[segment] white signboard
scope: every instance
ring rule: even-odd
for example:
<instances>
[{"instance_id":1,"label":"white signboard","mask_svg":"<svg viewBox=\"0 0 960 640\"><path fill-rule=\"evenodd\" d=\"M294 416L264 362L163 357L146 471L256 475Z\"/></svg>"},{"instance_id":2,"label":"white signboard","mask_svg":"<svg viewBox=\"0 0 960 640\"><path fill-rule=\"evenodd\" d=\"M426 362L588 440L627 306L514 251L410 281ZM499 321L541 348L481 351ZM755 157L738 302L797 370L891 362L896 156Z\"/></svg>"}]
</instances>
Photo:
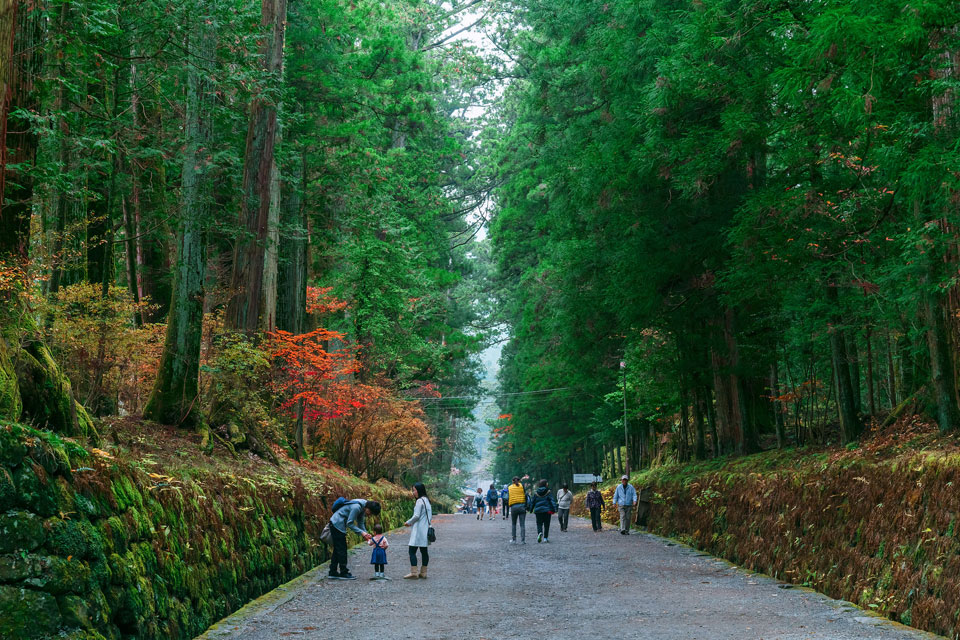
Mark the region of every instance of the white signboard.
<instances>
[{"instance_id":1,"label":"white signboard","mask_svg":"<svg viewBox=\"0 0 960 640\"><path fill-rule=\"evenodd\" d=\"M594 482L601 483L603 482L602 476L591 474L573 474L573 484L589 484Z\"/></svg>"}]
</instances>

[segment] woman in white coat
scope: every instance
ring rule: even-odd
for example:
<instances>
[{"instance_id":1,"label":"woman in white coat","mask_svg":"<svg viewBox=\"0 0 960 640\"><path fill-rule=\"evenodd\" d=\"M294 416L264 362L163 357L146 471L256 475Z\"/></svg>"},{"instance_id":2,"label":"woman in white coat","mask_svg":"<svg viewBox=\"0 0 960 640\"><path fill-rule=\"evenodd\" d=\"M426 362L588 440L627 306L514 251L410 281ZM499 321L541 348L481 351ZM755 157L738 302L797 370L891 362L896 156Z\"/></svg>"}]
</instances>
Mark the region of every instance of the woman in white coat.
<instances>
[{"instance_id":1,"label":"woman in white coat","mask_svg":"<svg viewBox=\"0 0 960 640\"><path fill-rule=\"evenodd\" d=\"M424 484L419 482L414 485L416 500L413 516L404 525L412 527L408 546L411 568L410 573L404 576L404 579L427 578L427 567L429 563L428 542L428 531L432 518L432 509ZM417 552L418 548L421 554L422 566L417 574Z\"/></svg>"}]
</instances>

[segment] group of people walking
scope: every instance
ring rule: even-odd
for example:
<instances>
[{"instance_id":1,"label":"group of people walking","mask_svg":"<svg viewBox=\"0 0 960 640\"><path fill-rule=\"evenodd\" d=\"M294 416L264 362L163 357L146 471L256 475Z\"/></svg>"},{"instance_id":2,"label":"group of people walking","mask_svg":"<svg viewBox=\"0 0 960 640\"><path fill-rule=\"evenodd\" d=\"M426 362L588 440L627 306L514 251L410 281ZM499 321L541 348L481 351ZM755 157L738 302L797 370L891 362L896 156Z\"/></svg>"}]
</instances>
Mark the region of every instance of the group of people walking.
<instances>
[{"instance_id":1,"label":"group of people walking","mask_svg":"<svg viewBox=\"0 0 960 640\"><path fill-rule=\"evenodd\" d=\"M382 507L377 501L355 499L346 501L335 510L329 521L333 551L328 574L328 579L347 580L356 580L347 567L347 550L346 537L348 529L358 534L373 548L370 563L374 568L374 579L386 579L385 571L389 542L384 534L382 525L378 523L373 527L374 533L368 533L366 526L366 517L380 515ZM413 515L403 524L411 528L408 548L410 571L404 579L427 578L429 559L430 532L432 519L432 509L424 483L417 482L413 487L415 501ZM420 563L418 569L418 552Z\"/></svg>"},{"instance_id":2,"label":"group of people walking","mask_svg":"<svg viewBox=\"0 0 960 640\"><path fill-rule=\"evenodd\" d=\"M491 522L501 510L504 511L503 518L506 519L505 509L506 487L505 485L503 495L495 489L495 485L491 484L487 492L483 492L482 487L478 487L475 497L474 502L477 509L477 520L483 520L485 514Z\"/></svg>"},{"instance_id":3,"label":"group of people walking","mask_svg":"<svg viewBox=\"0 0 960 640\"><path fill-rule=\"evenodd\" d=\"M493 484L485 494L478 488L478 519L482 519L484 506L491 520L496 514L499 506L504 519L510 514L512 535L510 544L518 544L517 533L518 523L520 532L519 544L525 544L525 523L527 512L535 516L538 543L549 543L552 516L557 513L561 533L568 530L573 494L566 483L553 496L547 480L541 480L531 493L521 483L519 477L514 477L511 484L498 492ZM374 568L374 579L386 579L385 570L389 545L381 524L375 524L373 535L366 529L366 516L379 516L382 509L380 504L374 500L355 499L342 501L329 520L330 537L333 549L328 578L340 580L355 580L347 566L347 531L351 530L361 536L373 548L370 563ZM432 540L431 532L432 508L424 484L419 482L414 485L414 512L404 524L411 528L408 544L410 571L404 579L426 578L429 564L429 545ZM620 534L629 535L632 511L638 502L638 494L625 474L614 492L613 503L618 509L620 517ZM584 503L590 511L594 533L602 530L601 515L606 505L602 494L594 481Z\"/></svg>"},{"instance_id":4,"label":"group of people walking","mask_svg":"<svg viewBox=\"0 0 960 640\"><path fill-rule=\"evenodd\" d=\"M551 493L548 481L544 479L539 482L537 487L530 495L521 483L519 477L514 477L506 490L507 496L507 505L511 519L511 544L517 544L517 527L519 523L520 535L520 544L525 544L525 522L527 513L533 513L536 521L538 543L549 543L550 526L553 514L557 513L561 532L567 531L569 520L569 512L572 504L573 494L565 482L557 492L556 499Z\"/></svg>"}]
</instances>

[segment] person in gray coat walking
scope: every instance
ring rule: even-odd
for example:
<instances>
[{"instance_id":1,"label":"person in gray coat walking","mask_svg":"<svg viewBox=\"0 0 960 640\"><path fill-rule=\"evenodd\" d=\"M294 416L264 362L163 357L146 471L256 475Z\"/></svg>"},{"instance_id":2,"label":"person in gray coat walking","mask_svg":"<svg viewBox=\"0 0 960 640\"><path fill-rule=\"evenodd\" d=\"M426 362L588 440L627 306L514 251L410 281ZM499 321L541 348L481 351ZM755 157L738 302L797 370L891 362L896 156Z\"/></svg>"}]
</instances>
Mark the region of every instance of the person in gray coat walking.
<instances>
[{"instance_id":1,"label":"person in gray coat walking","mask_svg":"<svg viewBox=\"0 0 960 640\"><path fill-rule=\"evenodd\" d=\"M569 489L568 483L564 483L561 488L557 493L558 517L561 532L568 531L569 515L572 504L573 494Z\"/></svg>"},{"instance_id":2,"label":"person in gray coat walking","mask_svg":"<svg viewBox=\"0 0 960 640\"><path fill-rule=\"evenodd\" d=\"M427 569L429 562L428 545L429 547L428 533L432 517L432 508L424 484L419 482L414 485L416 501L413 516L405 522L405 526L412 526L408 547L411 568L409 574L403 576L404 579L427 578ZM422 564L418 574L417 569L417 553L418 549L420 552Z\"/></svg>"}]
</instances>

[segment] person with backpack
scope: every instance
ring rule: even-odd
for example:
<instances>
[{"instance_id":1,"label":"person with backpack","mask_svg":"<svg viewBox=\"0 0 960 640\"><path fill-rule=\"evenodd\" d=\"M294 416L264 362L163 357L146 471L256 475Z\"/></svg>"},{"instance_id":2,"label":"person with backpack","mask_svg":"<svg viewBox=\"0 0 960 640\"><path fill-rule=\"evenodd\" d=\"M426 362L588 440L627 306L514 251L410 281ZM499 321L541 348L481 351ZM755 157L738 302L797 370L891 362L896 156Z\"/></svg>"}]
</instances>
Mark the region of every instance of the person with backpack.
<instances>
[{"instance_id":1,"label":"person with backpack","mask_svg":"<svg viewBox=\"0 0 960 640\"><path fill-rule=\"evenodd\" d=\"M475 502L477 509L477 520L483 520L484 512L485 509L484 494L482 490L482 487L478 487L475 498Z\"/></svg>"},{"instance_id":2,"label":"person with backpack","mask_svg":"<svg viewBox=\"0 0 960 640\"><path fill-rule=\"evenodd\" d=\"M342 505L337 508L329 520L333 552L329 569L328 578L332 579L349 580L357 579L350 572L347 566L347 544L346 537L348 528L362 537L365 541L369 541L373 536L366 530L365 517L369 515L378 516L381 511L381 505L374 500L355 499L343 501Z\"/></svg>"},{"instance_id":3,"label":"person with backpack","mask_svg":"<svg viewBox=\"0 0 960 640\"><path fill-rule=\"evenodd\" d=\"M512 535L511 544L517 544L517 527L518 519L520 526L521 544L525 544L525 521L527 502L527 496L519 477L514 477L513 482L508 489L508 500L512 525Z\"/></svg>"},{"instance_id":4,"label":"person with backpack","mask_svg":"<svg viewBox=\"0 0 960 640\"><path fill-rule=\"evenodd\" d=\"M552 496L546 479L542 479L530 499L530 509L535 515L538 534L537 543L544 542L549 544L549 529L552 516L557 510L557 505Z\"/></svg>"},{"instance_id":5,"label":"person with backpack","mask_svg":"<svg viewBox=\"0 0 960 640\"><path fill-rule=\"evenodd\" d=\"M499 492L496 491L494 484L491 484L487 493L486 498L489 520L493 522L499 500Z\"/></svg>"},{"instance_id":6,"label":"person with backpack","mask_svg":"<svg viewBox=\"0 0 960 640\"><path fill-rule=\"evenodd\" d=\"M568 527L570 510L572 505L573 494L569 489L567 483L564 483L561 488L557 493L558 520L561 532L566 532Z\"/></svg>"},{"instance_id":7,"label":"person with backpack","mask_svg":"<svg viewBox=\"0 0 960 640\"><path fill-rule=\"evenodd\" d=\"M506 520L508 516L508 504L509 492L508 485L504 484L502 489L500 493L500 501L502 517L503 520Z\"/></svg>"},{"instance_id":8,"label":"person with backpack","mask_svg":"<svg viewBox=\"0 0 960 640\"><path fill-rule=\"evenodd\" d=\"M430 540L430 525L432 518L432 508L423 483L418 482L414 484L416 501L413 515L404 525L412 527L408 547L411 568L409 573L403 577L404 579L427 578L427 569L429 562L428 548ZM417 550L420 551L422 563L418 574L417 569Z\"/></svg>"}]
</instances>

